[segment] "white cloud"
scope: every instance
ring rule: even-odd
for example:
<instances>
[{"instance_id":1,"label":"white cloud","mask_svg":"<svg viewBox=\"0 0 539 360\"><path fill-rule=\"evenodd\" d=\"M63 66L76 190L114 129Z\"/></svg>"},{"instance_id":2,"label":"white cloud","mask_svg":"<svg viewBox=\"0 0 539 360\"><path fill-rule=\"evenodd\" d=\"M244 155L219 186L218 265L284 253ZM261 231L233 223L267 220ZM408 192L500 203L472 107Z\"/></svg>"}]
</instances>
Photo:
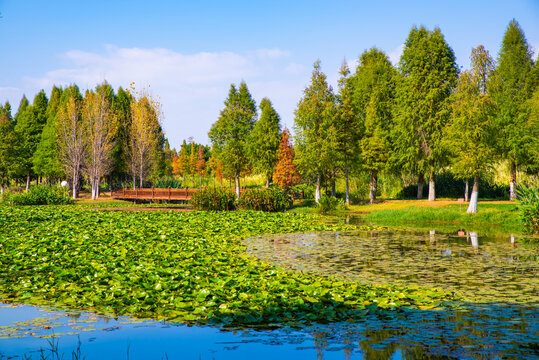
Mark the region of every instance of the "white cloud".
<instances>
[{"instance_id":1,"label":"white cloud","mask_svg":"<svg viewBox=\"0 0 539 360\"><path fill-rule=\"evenodd\" d=\"M401 56L404 49L404 44L400 44L400 45L388 54L389 59L393 65L397 65L399 61Z\"/></svg>"},{"instance_id":2,"label":"white cloud","mask_svg":"<svg viewBox=\"0 0 539 360\"><path fill-rule=\"evenodd\" d=\"M160 98L164 115L163 125L172 147L178 147L182 140L193 135L196 142L207 142L207 135L212 123L216 121L231 84L245 80L258 103L264 95L269 97L289 127L295 104L301 95L302 85L298 90L298 80L305 72L305 67L291 61L289 52L278 49L260 49L241 54L230 52L204 52L193 54L184 54L167 49L123 48L108 44L102 52L89 52L77 50L68 51L61 56L67 66L49 71L39 78L24 78L28 89L45 89L49 92L53 84L65 86L75 82L81 89L92 88L106 79L116 90L119 86L128 87L132 81L138 89L150 83L152 94Z\"/></svg>"}]
</instances>

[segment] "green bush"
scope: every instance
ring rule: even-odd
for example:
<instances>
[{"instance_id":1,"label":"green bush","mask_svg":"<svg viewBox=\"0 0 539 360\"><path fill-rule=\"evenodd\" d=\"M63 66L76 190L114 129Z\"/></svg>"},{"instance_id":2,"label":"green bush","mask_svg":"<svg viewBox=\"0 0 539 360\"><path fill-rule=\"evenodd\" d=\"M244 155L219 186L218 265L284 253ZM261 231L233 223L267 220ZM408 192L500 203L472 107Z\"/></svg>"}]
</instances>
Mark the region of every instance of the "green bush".
<instances>
[{"instance_id":1,"label":"green bush","mask_svg":"<svg viewBox=\"0 0 539 360\"><path fill-rule=\"evenodd\" d=\"M226 189L217 188L213 189L209 188L197 192L193 195L190 201L192 205L196 210L215 211L221 211L234 210L236 201L236 195L233 191Z\"/></svg>"},{"instance_id":2,"label":"green bush","mask_svg":"<svg viewBox=\"0 0 539 360\"><path fill-rule=\"evenodd\" d=\"M345 204L344 199L340 199L335 197L327 196L323 195L320 199L318 205L317 205L321 214L326 214L329 212L337 210L343 210L347 209Z\"/></svg>"},{"instance_id":3,"label":"green bush","mask_svg":"<svg viewBox=\"0 0 539 360\"><path fill-rule=\"evenodd\" d=\"M172 177L164 177L166 178L161 178L156 181L154 185L155 188L173 188L175 189L182 188L182 182Z\"/></svg>"},{"instance_id":4,"label":"green bush","mask_svg":"<svg viewBox=\"0 0 539 360\"><path fill-rule=\"evenodd\" d=\"M519 185L516 189L517 197L519 201L519 209L521 212L521 217L524 223L527 228L534 232L539 232L539 181L535 181L535 184L523 185Z\"/></svg>"},{"instance_id":5,"label":"green bush","mask_svg":"<svg viewBox=\"0 0 539 360\"><path fill-rule=\"evenodd\" d=\"M283 211L290 208L292 203L292 193L279 187L272 187L268 189L249 189L242 193L238 205L242 210L254 210L270 212L274 212Z\"/></svg>"},{"instance_id":6,"label":"green bush","mask_svg":"<svg viewBox=\"0 0 539 360\"><path fill-rule=\"evenodd\" d=\"M59 186L46 186L38 185L30 188L28 192L20 193L12 193L4 195L4 202L10 205L50 205L73 204L74 200L70 197L67 189Z\"/></svg>"}]
</instances>

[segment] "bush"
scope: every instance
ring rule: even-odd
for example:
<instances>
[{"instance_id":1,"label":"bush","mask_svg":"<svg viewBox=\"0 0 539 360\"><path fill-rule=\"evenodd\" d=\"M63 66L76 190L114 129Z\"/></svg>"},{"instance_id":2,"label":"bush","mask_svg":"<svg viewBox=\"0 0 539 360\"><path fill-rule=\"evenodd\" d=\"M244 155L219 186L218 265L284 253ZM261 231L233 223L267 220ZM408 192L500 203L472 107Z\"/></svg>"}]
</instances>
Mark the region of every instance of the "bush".
<instances>
[{"instance_id":1,"label":"bush","mask_svg":"<svg viewBox=\"0 0 539 360\"><path fill-rule=\"evenodd\" d=\"M211 187L207 189L201 190L194 193L190 201L192 205L196 210L215 211L222 211L233 210L235 209L236 195L233 191L226 189L217 188L213 189Z\"/></svg>"},{"instance_id":2,"label":"bush","mask_svg":"<svg viewBox=\"0 0 539 360\"><path fill-rule=\"evenodd\" d=\"M253 210L271 212L283 211L291 207L292 201L292 193L279 187L272 187L268 189L250 189L243 192L238 203L239 208L246 210Z\"/></svg>"},{"instance_id":3,"label":"bush","mask_svg":"<svg viewBox=\"0 0 539 360\"><path fill-rule=\"evenodd\" d=\"M321 214L326 214L329 212L337 210L343 210L347 209L345 204L344 199L340 199L335 197L327 196L322 196L319 201L318 206L319 210Z\"/></svg>"},{"instance_id":4,"label":"bush","mask_svg":"<svg viewBox=\"0 0 539 360\"><path fill-rule=\"evenodd\" d=\"M177 189L182 188L182 182L172 177L164 177L166 178L161 178L156 181L154 185L155 188L172 188Z\"/></svg>"},{"instance_id":5,"label":"bush","mask_svg":"<svg viewBox=\"0 0 539 360\"><path fill-rule=\"evenodd\" d=\"M519 208L523 222L527 228L534 232L539 232L539 182L535 180L535 184L525 185L521 185L517 186L516 190L517 196L519 203Z\"/></svg>"},{"instance_id":6,"label":"bush","mask_svg":"<svg viewBox=\"0 0 539 360\"><path fill-rule=\"evenodd\" d=\"M28 192L22 193L16 193L6 194L4 197L4 201L10 205L49 205L72 204L75 202L69 195L68 189L58 186L48 186L36 185L38 186L31 187Z\"/></svg>"},{"instance_id":7,"label":"bush","mask_svg":"<svg viewBox=\"0 0 539 360\"><path fill-rule=\"evenodd\" d=\"M302 193L303 199L311 200L309 199L314 199L315 187L312 185L303 184L299 184L290 188L293 193L296 194L296 198L300 198L301 196Z\"/></svg>"}]
</instances>

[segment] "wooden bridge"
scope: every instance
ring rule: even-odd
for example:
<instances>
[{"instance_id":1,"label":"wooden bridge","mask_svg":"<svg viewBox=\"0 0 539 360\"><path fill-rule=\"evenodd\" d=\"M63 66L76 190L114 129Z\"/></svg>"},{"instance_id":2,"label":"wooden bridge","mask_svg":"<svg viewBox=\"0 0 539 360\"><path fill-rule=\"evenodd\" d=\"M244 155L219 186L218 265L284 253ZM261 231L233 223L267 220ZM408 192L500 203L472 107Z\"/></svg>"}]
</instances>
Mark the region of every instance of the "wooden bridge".
<instances>
[{"instance_id":1,"label":"wooden bridge","mask_svg":"<svg viewBox=\"0 0 539 360\"><path fill-rule=\"evenodd\" d=\"M150 188L128 189L124 189L111 192L111 198L115 199L134 200L180 200L189 201L194 193L200 190L198 189L190 189L186 188L182 189L162 188Z\"/></svg>"}]
</instances>

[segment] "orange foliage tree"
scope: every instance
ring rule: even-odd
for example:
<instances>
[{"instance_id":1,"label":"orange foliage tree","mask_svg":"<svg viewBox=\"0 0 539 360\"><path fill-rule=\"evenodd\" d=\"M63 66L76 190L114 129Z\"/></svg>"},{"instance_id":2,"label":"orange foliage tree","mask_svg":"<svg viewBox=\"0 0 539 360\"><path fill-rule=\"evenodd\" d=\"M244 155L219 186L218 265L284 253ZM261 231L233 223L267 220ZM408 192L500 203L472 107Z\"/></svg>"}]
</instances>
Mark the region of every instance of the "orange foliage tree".
<instances>
[{"instance_id":1,"label":"orange foliage tree","mask_svg":"<svg viewBox=\"0 0 539 360\"><path fill-rule=\"evenodd\" d=\"M274 183L283 188L288 188L298 183L299 181L299 176L297 172L296 167L293 161L295 156L294 150L290 141L290 136L288 130L285 128L282 133L282 136L278 151L278 160L273 177Z\"/></svg>"}]
</instances>

